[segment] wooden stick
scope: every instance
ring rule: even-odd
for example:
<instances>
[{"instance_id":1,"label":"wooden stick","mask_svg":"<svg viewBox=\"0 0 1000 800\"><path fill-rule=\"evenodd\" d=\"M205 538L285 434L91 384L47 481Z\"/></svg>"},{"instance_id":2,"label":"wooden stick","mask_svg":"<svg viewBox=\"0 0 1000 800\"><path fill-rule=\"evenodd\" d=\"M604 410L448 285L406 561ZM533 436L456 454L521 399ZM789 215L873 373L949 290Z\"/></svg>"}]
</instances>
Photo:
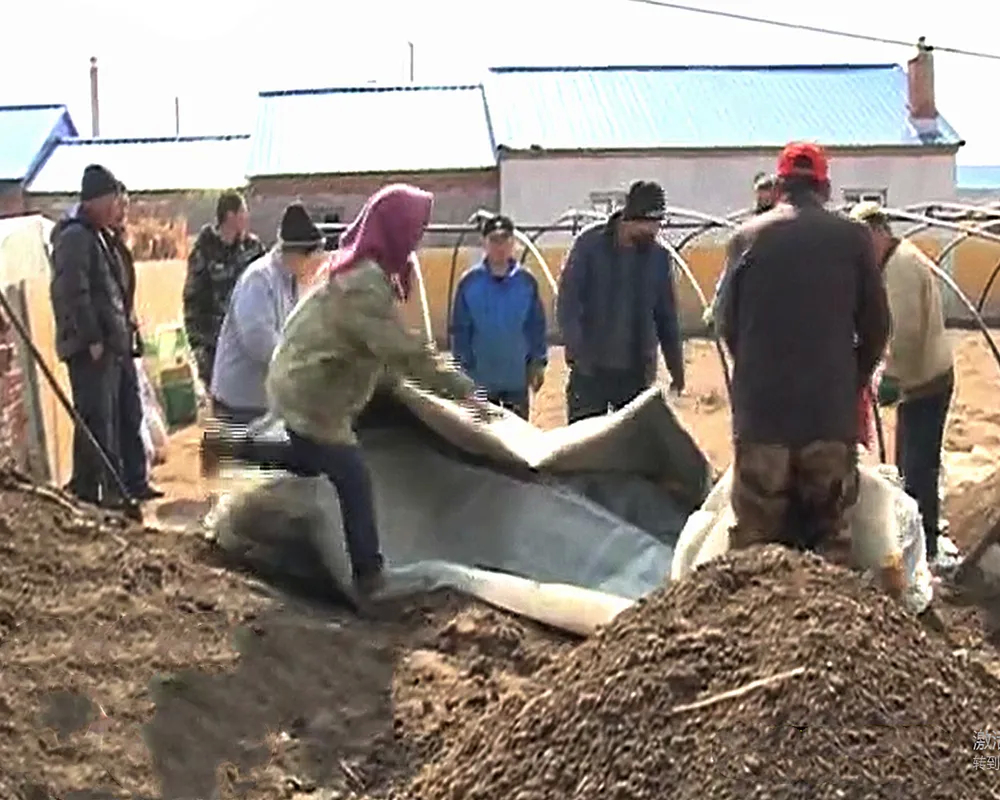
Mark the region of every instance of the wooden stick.
<instances>
[{"instance_id":1,"label":"wooden stick","mask_svg":"<svg viewBox=\"0 0 1000 800\"><path fill-rule=\"evenodd\" d=\"M677 706L670 710L665 716L669 717L683 713L708 707L724 701L741 697L754 691L777 683L790 678L800 676L806 672L805 667L799 667L792 670L754 681L736 689L731 690L688 704Z\"/></svg>"},{"instance_id":2,"label":"wooden stick","mask_svg":"<svg viewBox=\"0 0 1000 800\"><path fill-rule=\"evenodd\" d=\"M982 557L992 544L997 543L1000 538L1000 520L998 520L982 537L963 559L956 570L953 581L957 584L963 582L968 576L971 569Z\"/></svg>"}]
</instances>

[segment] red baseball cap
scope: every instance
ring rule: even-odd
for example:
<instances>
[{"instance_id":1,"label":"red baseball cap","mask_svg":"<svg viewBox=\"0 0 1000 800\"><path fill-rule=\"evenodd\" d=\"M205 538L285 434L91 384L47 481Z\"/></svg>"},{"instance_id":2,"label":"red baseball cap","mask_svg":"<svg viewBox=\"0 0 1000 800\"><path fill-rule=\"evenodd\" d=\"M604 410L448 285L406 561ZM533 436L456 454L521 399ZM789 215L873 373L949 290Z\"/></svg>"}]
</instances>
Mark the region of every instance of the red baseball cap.
<instances>
[{"instance_id":1,"label":"red baseball cap","mask_svg":"<svg viewBox=\"0 0 1000 800\"><path fill-rule=\"evenodd\" d=\"M785 146L778 160L777 172L778 178L785 178L793 176L807 177L819 182L825 182L829 180L829 166L828 159L824 150L820 145L807 142L792 142Z\"/></svg>"}]
</instances>

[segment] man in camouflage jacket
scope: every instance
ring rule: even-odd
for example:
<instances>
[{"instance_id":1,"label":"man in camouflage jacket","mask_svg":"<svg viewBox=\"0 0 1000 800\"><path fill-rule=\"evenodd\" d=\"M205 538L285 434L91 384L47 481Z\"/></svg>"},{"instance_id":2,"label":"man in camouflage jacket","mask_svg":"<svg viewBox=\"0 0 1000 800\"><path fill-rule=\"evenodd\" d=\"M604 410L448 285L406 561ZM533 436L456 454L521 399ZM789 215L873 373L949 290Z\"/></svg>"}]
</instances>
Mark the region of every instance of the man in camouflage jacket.
<instances>
[{"instance_id":1,"label":"man in camouflage jacket","mask_svg":"<svg viewBox=\"0 0 1000 800\"><path fill-rule=\"evenodd\" d=\"M235 284L249 264L263 255L266 251L260 240L249 231L249 217L244 199L238 192L231 191L221 194L217 206L217 225L207 225L202 228L190 253L183 297L185 326L187 337L195 358L199 376L206 386L210 386L216 344Z\"/></svg>"}]
</instances>

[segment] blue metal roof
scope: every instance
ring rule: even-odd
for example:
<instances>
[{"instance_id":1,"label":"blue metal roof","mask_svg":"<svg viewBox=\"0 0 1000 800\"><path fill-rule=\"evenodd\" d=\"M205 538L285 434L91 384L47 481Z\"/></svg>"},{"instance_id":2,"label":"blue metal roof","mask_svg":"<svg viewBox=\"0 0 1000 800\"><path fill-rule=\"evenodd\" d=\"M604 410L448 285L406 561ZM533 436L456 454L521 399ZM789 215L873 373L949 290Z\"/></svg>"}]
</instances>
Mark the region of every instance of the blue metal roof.
<instances>
[{"instance_id":1,"label":"blue metal roof","mask_svg":"<svg viewBox=\"0 0 1000 800\"><path fill-rule=\"evenodd\" d=\"M417 86L379 87L373 86L260 93L247 173L249 177L295 175L396 172L490 168L497 164L481 86L461 86Z\"/></svg>"},{"instance_id":2,"label":"blue metal roof","mask_svg":"<svg viewBox=\"0 0 1000 800\"><path fill-rule=\"evenodd\" d=\"M44 105L0 106L0 181L11 181L22 182L32 177L60 137L77 135L77 131L65 105Z\"/></svg>"},{"instance_id":3,"label":"blue metal roof","mask_svg":"<svg viewBox=\"0 0 1000 800\"><path fill-rule=\"evenodd\" d=\"M485 91L497 145L512 149L583 150L779 147L791 140L810 140L834 147L961 145L960 136L940 117L937 137L922 139L907 118L907 77L900 65L870 65L633 67L510 67L490 69Z\"/></svg>"},{"instance_id":4,"label":"blue metal roof","mask_svg":"<svg viewBox=\"0 0 1000 800\"><path fill-rule=\"evenodd\" d=\"M28 186L28 191L37 194L73 194L79 192L82 174L87 165L97 163L107 167L133 192L200 190L213 190L240 187L246 183L245 168L250 142L250 135L229 135L121 139L107 138L62 140Z\"/></svg>"},{"instance_id":5,"label":"blue metal roof","mask_svg":"<svg viewBox=\"0 0 1000 800\"><path fill-rule=\"evenodd\" d=\"M1000 190L1000 165L958 165L956 178L957 188L961 190L980 190L985 191Z\"/></svg>"}]
</instances>

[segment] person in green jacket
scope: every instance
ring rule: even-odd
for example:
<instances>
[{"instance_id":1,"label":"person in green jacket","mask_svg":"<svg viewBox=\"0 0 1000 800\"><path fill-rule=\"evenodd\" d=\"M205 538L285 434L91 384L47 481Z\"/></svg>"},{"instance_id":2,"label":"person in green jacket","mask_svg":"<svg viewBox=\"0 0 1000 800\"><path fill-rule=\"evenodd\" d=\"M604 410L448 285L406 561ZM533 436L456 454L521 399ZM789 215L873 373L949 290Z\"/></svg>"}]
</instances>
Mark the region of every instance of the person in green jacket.
<instances>
[{"instance_id":1,"label":"person in green jacket","mask_svg":"<svg viewBox=\"0 0 1000 800\"><path fill-rule=\"evenodd\" d=\"M352 426L372 397L378 381L386 372L399 379L413 379L423 388L459 402L481 419L490 416L489 406L476 395L473 381L404 326L397 306L409 297L414 271L414 253L429 222L433 195L414 187L397 183L383 188L369 199L359 215L342 235L339 244L314 285L289 316L271 362L266 384L270 412L284 421L289 441L287 468L300 475L326 475L338 492L356 591L369 596L382 585L383 569L371 479ZM202 447L211 449L208 434Z\"/></svg>"}]
</instances>

